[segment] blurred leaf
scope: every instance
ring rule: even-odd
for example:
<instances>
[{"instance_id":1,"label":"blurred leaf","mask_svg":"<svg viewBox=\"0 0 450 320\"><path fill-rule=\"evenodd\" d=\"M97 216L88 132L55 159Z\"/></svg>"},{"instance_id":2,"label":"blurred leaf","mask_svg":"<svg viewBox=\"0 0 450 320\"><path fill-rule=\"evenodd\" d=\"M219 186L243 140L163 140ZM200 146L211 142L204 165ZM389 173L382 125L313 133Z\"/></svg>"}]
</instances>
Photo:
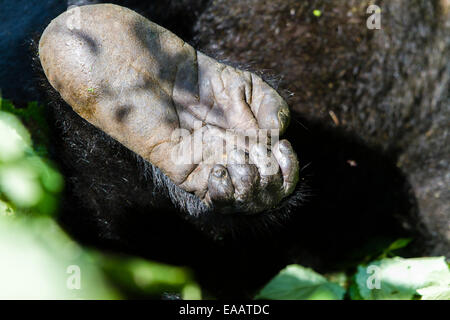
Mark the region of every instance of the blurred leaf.
<instances>
[{"instance_id":1,"label":"blurred leaf","mask_svg":"<svg viewBox=\"0 0 450 320\"><path fill-rule=\"evenodd\" d=\"M450 300L450 284L446 284L448 285L440 285L432 286L416 290L422 297L421 300Z\"/></svg>"},{"instance_id":2,"label":"blurred leaf","mask_svg":"<svg viewBox=\"0 0 450 320\"><path fill-rule=\"evenodd\" d=\"M37 172L28 166L23 164L5 165L0 167L0 188L7 198L20 207L28 208L37 205L44 194L39 181Z\"/></svg>"},{"instance_id":3,"label":"blurred leaf","mask_svg":"<svg viewBox=\"0 0 450 320\"><path fill-rule=\"evenodd\" d=\"M410 238L401 238L399 239L398 239L389 245L389 247L385 249L382 253L377 259L377 260L386 258L394 253L392 252L406 247L411 243L412 239Z\"/></svg>"},{"instance_id":4,"label":"blurred leaf","mask_svg":"<svg viewBox=\"0 0 450 320\"><path fill-rule=\"evenodd\" d=\"M37 154L41 156L47 156L47 150L49 131L45 116L45 106L41 105L36 102L29 102L26 108L17 108L8 100L2 99L0 96L0 112L3 111L16 116L20 118L20 119L30 131L32 135L33 141L33 147Z\"/></svg>"},{"instance_id":5,"label":"blurred leaf","mask_svg":"<svg viewBox=\"0 0 450 320\"><path fill-rule=\"evenodd\" d=\"M98 255L98 259L101 267L108 276L111 282L117 285L125 292L133 296L158 298L164 293L181 293L185 299L201 299L201 292L199 286L195 283L189 270L185 268L167 265L138 258L122 256L102 255Z\"/></svg>"},{"instance_id":6,"label":"blurred leaf","mask_svg":"<svg viewBox=\"0 0 450 320\"><path fill-rule=\"evenodd\" d=\"M342 287L337 284L327 281L327 279L319 274L308 268L305 268L299 265L289 265L270 281L259 293L256 297L256 299L289 300L340 300L343 298L345 291Z\"/></svg>"},{"instance_id":7,"label":"blurred leaf","mask_svg":"<svg viewBox=\"0 0 450 320\"><path fill-rule=\"evenodd\" d=\"M392 243L386 250L386 252L390 252L396 250L406 247L412 240L411 238L400 238Z\"/></svg>"},{"instance_id":8,"label":"blurred leaf","mask_svg":"<svg viewBox=\"0 0 450 320\"><path fill-rule=\"evenodd\" d=\"M439 285L444 282L449 273L448 267L444 257L405 259L397 257L396 258L379 260L374 262L367 266L358 266L358 271L355 278L359 293L361 297L367 300L398 299L409 300L413 298L417 290L428 286Z\"/></svg>"},{"instance_id":9,"label":"blurred leaf","mask_svg":"<svg viewBox=\"0 0 450 320\"><path fill-rule=\"evenodd\" d=\"M358 286L357 286L356 282L353 282L350 286L348 290L348 293L351 300L364 300L360 293L359 292Z\"/></svg>"},{"instance_id":10,"label":"blurred leaf","mask_svg":"<svg viewBox=\"0 0 450 320\"><path fill-rule=\"evenodd\" d=\"M15 214L14 209L6 202L0 199L0 216L10 216Z\"/></svg>"},{"instance_id":11,"label":"blurred leaf","mask_svg":"<svg viewBox=\"0 0 450 320\"><path fill-rule=\"evenodd\" d=\"M44 188L49 191L53 193L57 193L62 191L63 185L63 179L61 175L47 163L44 159L34 155L30 155L26 160L26 165L31 167L39 176L41 182Z\"/></svg>"},{"instance_id":12,"label":"blurred leaf","mask_svg":"<svg viewBox=\"0 0 450 320\"><path fill-rule=\"evenodd\" d=\"M28 132L19 120L14 115L3 112L0 111L0 162L10 162L23 157L26 151L31 148L31 140L30 136Z\"/></svg>"},{"instance_id":13,"label":"blurred leaf","mask_svg":"<svg viewBox=\"0 0 450 320\"><path fill-rule=\"evenodd\" d=\"M116 299L120 297L116 292L104 279L100 271L90 256L81 248L66 236L64 232L59 228L55 222L48 218L39 218L29 219L23 218L13 219L6 217L0 217L0 267L0 299ZM75 288L69 286L72 275L71 270L79 270L80 288Z\"/></svg>"},{"instance_id":14,"label":"blurred leaf","mask_svg":"<svg viewBox=\"0 0 450 320\"><path fill-rule=\"evenodd\" d=\"M126 293L140 297L158 297L167 292L173 292L187 299L201 299L201 288L194 282L190 271L184 268L165 265L137 258L101 255L95 251L87 252L65 234L53 220L42 217L56 211L58 204L58 196L63 187L63 177L41 156L46 154L48 139L43 107L35 103L29 103L26 108L15 108L12 103L0 98L0 262L0 298L37 299L114 299L119 297L115 290L102 278L106 275L118 287ZM80 290L72 290L67 287L71 272L78 272L79 269L82 281ZM34 144L32 144L29 132L25 126L31 131ZM14 219L10 218L17 211Z\"/></svg>"},{"instance_id":15,"label":"blurred leaf","mask_svg":"<svg viewBox=\"0 0 450 320\"><path fill-rule=\"evenodd\" d=\"M202 298L201 288L200 287L197 283L193 282L188 282L183 288L181 293L182 295L182 299L187 300L201 300Z\"/></svg>"},{"instance_id":16,"label":"blurred leaf","mask_svg":"<svg viewBox=\"0 0 450 320\"><path fill-rule=\"evenodd\" d=\"M62 191L64 183L62 176L54 169L50 166L42 162L43 164L41 175L42 185L43 183L44 188L50 192L54 193L58 193Z\"/></svg>"},{"instance_id":17,"label":"blurred leaf","mask_svg":"<svg viewBox=\"0 0 450 320\"><path fill-rule=\"evenodd\" d=\"M41 197L40 202L36 205L35 210L41 215L47 216L51 216L57 211L59 204L59 200L58 196L52 194L46 193Z\"/></svg>"},{"instance_id":18,"label":"blurred leaf","mask_svg":"<svg viewBox=\"0 0 450 320\"><path fill-rule=\"evenodd\" d=\"M56 211L58 204L58 200L57 196L61 191L63 187L63 178L47 161L37 156L31 146L31 141L29 133L16 116L7 112L0 111L0 151L0 195L5 203L11 208L15 208L17 213L33 212L33 214L51 215ZM40 119L39 124L43 121L40 117L40 111L37 111L37 104L29 104L28 109L16 109L11 103L0 99L0 105L2 110L14 111L17 114L21 114L24 118Z\"/></svg>"},{"instance_id":19,"label":"blurred leaf","mask_svg":"<svg viewBox=\"0 0 450 320\"><path fill-rule=\"evenodd\" d=\"M329 281L337 284L344 288L347 288L348 286L348 278L345 272L334 272L336 273L331 273L323 275L329 280Z\"/></svg>"}]
</instances>

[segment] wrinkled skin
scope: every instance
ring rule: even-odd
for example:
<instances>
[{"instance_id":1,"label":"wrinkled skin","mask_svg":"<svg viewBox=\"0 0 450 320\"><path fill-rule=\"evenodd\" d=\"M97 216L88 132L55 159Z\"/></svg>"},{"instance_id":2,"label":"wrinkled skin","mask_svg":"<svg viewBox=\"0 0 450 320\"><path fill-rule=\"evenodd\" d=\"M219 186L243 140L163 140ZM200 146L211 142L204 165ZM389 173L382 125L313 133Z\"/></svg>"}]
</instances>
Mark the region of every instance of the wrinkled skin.
<instances>
[{"instance_id":1,"label":"wrinkled skin","mask_svg":"<svg viewBox=\"0 0 450 320\"><path fill-rule=\"evenodd\" d=\"M276 137L286 130L290 118L288 106L281 96L257 75L222 64L201 53L170 32L130 10L116 5L103 4L80 7L80 25L73 25L74 10L69 10L52 21L42 35L39 46L39 55L45 73L51 84L78 114L160 169L177 185L186 191L193 193L209 205L224 213L255 213L272 208L293 191L297 182L299 166L295 152L287 140L276 141ZM246 134L250 139L238 146L235 139L245 139ZM202 152L194 150L201 144ZM219 145L225 146L217 153Z\"/></svg>"}]
</instances>

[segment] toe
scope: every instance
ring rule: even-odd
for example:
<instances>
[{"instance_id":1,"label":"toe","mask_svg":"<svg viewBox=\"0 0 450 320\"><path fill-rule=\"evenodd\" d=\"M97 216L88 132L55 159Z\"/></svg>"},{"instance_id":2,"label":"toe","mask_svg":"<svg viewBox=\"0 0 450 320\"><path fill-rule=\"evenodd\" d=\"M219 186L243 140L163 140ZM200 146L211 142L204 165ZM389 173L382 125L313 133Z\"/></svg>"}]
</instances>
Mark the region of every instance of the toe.
<instances>
[{"instance_id":1,"label":"toe","mask_svg":"<svg viewBox=\"0 0 450 320\"><path fill-rule=\"evenodd\" d=\"M259 179L259 174L256 165L248 164L247 157L244 151L234 149L228 156L228 163L227 167L230 174L231 179L235 189L235 198L237 202L252 202L253 198L256 194L255 190L258 185Z\"/></svg>"},{"instance_id":2,"label":"toe","mask_svg":"<svg viewBox=\"0 0 450 320\"><path fill-rule=\"evenodd\" d=\"M258 202L266 209L271 207L279 202L284 195L283 188L283 180L280 173L280 169L277 161L273 154L262 144L257 144L252 147L250 151L250 162L257 166L260 176L258 198Z\"/></svg>"},{"instance_id":3,"label":"toe","mask_svg":"<svg viewBox=\"0 0 450 320\"><path fill-rule=\"evenodd\" d=\"M250 159L250 163L256 165L258 169L261 176L270 176L275 175L279 173L279 169L278 162L270 151L264 145L259 143L251 146L249 155Z\"/></svg>"},{"instance_id":4,"label":"toe","mask_svg":"<svg viewBox=\"0 0 450 320\"><path fill-rule=\"evenodd\" d=\"M211 170L209 175L208 182L208 196L212 203L216 205L223 205L232 202L234 197L234 188L231 180L227 170L224 166L220 165L215 165Z\"/></svg>"},{"instance_id":5,"label":"toe","mask_svg":"<svg viewBox=\"0 0 450 320\"><path fill-rule=\"evenodd\" d=\"M273 153L281 169L283 177L283 188L286 195L290 194L294 189L297 183L299 174L299 163L296 154L288 140L281 140L275 144L273 149Z\"/></svg>"},{"instance_id":6,"label":"toe","mask_svg":"<svg viewBox=\"0 0 450 320\"><path fill-rule=\"evenodd\" d=\"M278 129L282 135L289 125L290 115L289 107L282 97L271 87L259 77L252 74L252 97L250 106L258 122L259 127L262 129Z\"/></svg>"}]
</instances>

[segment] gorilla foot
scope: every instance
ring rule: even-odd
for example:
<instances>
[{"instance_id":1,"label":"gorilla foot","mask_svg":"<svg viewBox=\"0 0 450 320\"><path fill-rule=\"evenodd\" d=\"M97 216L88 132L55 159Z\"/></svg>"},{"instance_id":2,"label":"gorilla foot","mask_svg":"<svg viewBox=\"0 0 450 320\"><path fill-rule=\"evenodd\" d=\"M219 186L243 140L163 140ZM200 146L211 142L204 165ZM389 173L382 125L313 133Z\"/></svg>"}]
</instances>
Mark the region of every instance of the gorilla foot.
<instances>
[{"instance_id":1,"label":"gorilla foot","mask_svg":"<svg viewBox=\"0 0 450 320\"><path fill-rule=\"evenodd\" d=\"M102 4L84 6L67 11L52 21L39 40L39 55L44 71L50 83L80 116L156 166L178 186L186 191L194 194L207 204L222 213L257 213L275 207L294 190L298 180L299 168L297 157L289 142L277 138L286 130L290 117L288 106L278 93L255 74L225 65L199 52L169 31L153 23L131 10L116 5Z\"/></svg>"}]
</instances>

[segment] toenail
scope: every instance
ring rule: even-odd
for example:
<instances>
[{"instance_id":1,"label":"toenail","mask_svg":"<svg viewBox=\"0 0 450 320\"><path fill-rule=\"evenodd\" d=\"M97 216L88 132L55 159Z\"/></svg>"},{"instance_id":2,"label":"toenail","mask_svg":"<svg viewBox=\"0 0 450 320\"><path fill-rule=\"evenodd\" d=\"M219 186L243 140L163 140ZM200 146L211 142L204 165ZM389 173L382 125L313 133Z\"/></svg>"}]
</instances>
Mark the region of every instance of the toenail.
<instances>
[{"instance_id":1,"label":"toenail","mask_svg":"<svg viewBox=\"0 0 450 320\"><path fill-rule=\"evenodd\" d=\"M288 118L289 116L286 112L285 110L281 109L278 113L278 117L280 122L284 123Z\"/></svg>"},{"instance_id":2,"label":"toenail","mask_svg":"<svg viewBox=\"0 0 450 320\"><path fill-rule=\"evenodd\" d=\"M226 176L226 170L222 168L216 168L213 173L215 177L220 178L222 178Z\"/></svg>"},{"instance_id":3,"label":"toenail","mask_svg":"<svg viewBox=\"0 0 450 320\"><path fill-rule=\"evenodd\" d=\"M284 154L288 154L287 155L291 154L291 149L286 146L287 145L281 144L280 145L280 149L279 147L280 151Z\"/></svg>"}]
</instances>

